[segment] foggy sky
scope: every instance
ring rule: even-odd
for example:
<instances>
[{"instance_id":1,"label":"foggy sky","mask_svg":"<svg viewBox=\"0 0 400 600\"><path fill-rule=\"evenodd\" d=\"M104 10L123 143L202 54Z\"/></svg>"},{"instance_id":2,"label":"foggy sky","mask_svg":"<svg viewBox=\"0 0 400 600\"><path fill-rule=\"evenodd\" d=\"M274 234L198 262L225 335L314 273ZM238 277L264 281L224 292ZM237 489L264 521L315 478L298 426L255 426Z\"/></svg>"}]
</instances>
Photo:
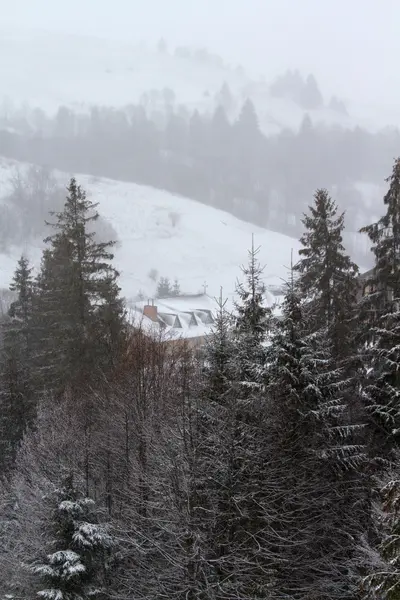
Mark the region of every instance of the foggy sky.
<instances>
[{"instance_id":1,"label":"foggy sky","mask_svg":"<svg viewBox=\"0 0 400 600\"><path fill-rule=\"evenodd\" d=\"M303 72L314 72L320 81L322 90L330 93L335 92L349 99L388 107L400 103L400 73L397 60L400 55L400 0L66 0L0 0L0 27L14 25L98 36L137 42L141 40L155 41L163 35L172 45L181 44L204 45L219 53L229 61L240 62L257 74L263 73L269 76L287 68L299 67Z\"/></svg>"}]
</instances>

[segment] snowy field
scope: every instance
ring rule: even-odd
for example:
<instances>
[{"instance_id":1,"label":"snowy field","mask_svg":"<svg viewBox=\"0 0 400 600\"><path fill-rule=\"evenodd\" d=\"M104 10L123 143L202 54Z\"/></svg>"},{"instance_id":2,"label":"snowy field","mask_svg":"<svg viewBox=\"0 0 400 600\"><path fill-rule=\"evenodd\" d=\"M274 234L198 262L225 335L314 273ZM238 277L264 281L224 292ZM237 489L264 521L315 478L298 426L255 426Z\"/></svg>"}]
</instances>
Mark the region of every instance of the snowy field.
<instances>
[{"instance_id":1,"label":"snowy field","mask_svg":"<svg viewBox=\"0 0 400 600\"><path fill-rule=\"evenodd\" d=\"M129 44L86 37L22 30L8 29L0 25L0 74L2 85L0 96L0 113L7 113L11 107L39 107L50 113L56 111L60 104L83 110L94 104L118 107L138 102L144 93L148 94L149 109L158 110L157 99L150 94L153 89L160 92L165 88L171 88L175 94L174 106L183 104L192 110L211 111L215 109L215 94L219 92L224 82L228 84L236 100L235 113L247 98L252 98L259 115L262 128L268 133L275 133L285 128L298 129L306 112L291 101L272 97L269 93L269 87L265 81L254 80L242 70L216 62L207 62L192 57L175 56L174 50L164 53L143 44ZM308 112L315 124L354 126L358 124L373 128L379 124L369 120L368 109L356 112L350 105L350 113L362 115L357 121L326 108Z\"/></svg>"},{"instance_id":2,"label":"snowy field","mask_svg":"<svg viewBox=\"0 0 400 600\"><path fill-rule=\"evenodd\" d=\"M119 242L115 252L115 263L121 274L122 292L127 299L135 299L140 289L145 296L153 297L157 285L149 275L156 274L160 277L178 278L183 293L196 293L205 291L212 296L219 296L221 285L225 296L231 298L235 288L235 283L240 274L240 266L247 261L247 250L251 245L252 233L255 237L255 244L260 247L260 262L265 265L264 278L265 284L271 289L282 284L282 280L286 279L293 249L293 261L298 257L299 242L291 238L244 222L231 215L188 199L147 187L81 175L76 178L89 193L93 201L99 202L99 213L115 227ZM27 254L35 266L39 266L42 244L38 242L12 249L8 255L0 255L0 287L8 287L17 260L22 252ZM7 184L17 164L2 160L0 164L0 196L4 195L7 190ZM57 176L64 185L68 180L67 175L58 172Z\"/></svg>"}]
</instances>

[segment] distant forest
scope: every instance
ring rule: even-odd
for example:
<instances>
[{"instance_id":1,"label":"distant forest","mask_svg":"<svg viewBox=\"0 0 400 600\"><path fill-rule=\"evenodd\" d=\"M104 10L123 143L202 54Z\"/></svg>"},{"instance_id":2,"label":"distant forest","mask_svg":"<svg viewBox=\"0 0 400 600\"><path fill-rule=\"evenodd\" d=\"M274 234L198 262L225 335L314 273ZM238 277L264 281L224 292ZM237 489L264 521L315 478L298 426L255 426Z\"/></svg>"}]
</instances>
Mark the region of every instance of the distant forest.
<instances>
[{"instance_id":1,"label":"distant forest","mask_svg":"<svg viewBox=\"0 0 400 600\"><path fill-rule=\"evenodd\" d=\"M216 99L217 107L213 114L201 114L176 105L174 91L167 89L146 95L139 104L117 109L105 107L93 107L84 114L62 106L53 118L38 109L25 118L8 118L0 129L0 152L4 156L74 173L78 172L148 185L167 190L227 211L240 218L292 236L298 236L301 231L301 217L311 200L314 188L325 187L333 193L340 206L346 209L346 220L349 233L358 231L360 224L375 216L358 189L354 186L354 182L383 183L386 166L399 151L400 135L397 130L389 129L373 134L358 127L352 130L337 127L325 128L315 126L307 114L298 131L285 130L276 135L267 136L262 133L255 106L247 99L236 117L232 116L233 95L225 83ZM363 251L352 246L352 254L362 262L365 258Z\"/></svg>"}]
</instances>

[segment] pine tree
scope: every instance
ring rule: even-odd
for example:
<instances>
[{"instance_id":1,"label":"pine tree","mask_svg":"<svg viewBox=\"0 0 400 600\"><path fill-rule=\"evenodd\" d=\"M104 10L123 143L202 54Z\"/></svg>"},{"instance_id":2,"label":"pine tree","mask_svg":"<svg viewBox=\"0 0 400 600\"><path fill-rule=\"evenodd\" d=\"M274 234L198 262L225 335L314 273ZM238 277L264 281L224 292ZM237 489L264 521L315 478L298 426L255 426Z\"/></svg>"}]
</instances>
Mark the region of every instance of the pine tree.
<instances>
[{"instance_id":1,"label":"pine tree","mask_svg":"<svg viewBox=\"0 0 400 600\"><path fill-rule=\"evenodd\" d=\"M344 226L344 213L337 215L337 205L330 197L326 190L320 189L315 194L315 205L309 207L309 214L304 216L303 223L306 230L300 240L303 247L299 250L300 260L294 268L299 274L298 283L301 297L309 299L314 331L324 327L331 332L333 346L336 354L343 353L342 343L346 343L357 294L357 284L356 277L359 270L346 253L342 241ZM347 331L342 330L347 326ZM340 333L334 329L340 329Z\"/></svg>"},{"instance_id":2,"label":"pine tree","mask_svg":"<svg viewBox=\"0 0 400 600\"><path fill-rule=\"evenodd\" d=\"M296 283L300 296L304 302L305 322L310 335L314 334L324 340L330 361L329 369L336 374L340 410L330 419L331 431L340 432L342 439L337 440L337 457L341 456L339 467L341 488L343 519L343 528L349 527L353 531L358 522L359 533L370 528L369 516L370 492L371 483L368 477L368 459L365 451L366 439L366 419L364 403L361 392L361 383L363 375L363 362L359 350L359 319L357 303L358 282L357 277L358 269L346 252L343 245L344 213L338 215L337 206L326 190L317 190L314 204L303 220L306 230L301 239L300 260L294 268L299 275Z\"/></svg>"},{"instance_id":3,"label":"pine tree","mask_svg":"<svg viewBox=\"0 0 400 600\"><path fill-rule=\"evenodd\" d=\"M248 376L252 382L257 378L265 360L264 345L271 320L271 310L266 305L265 286L262 280L263 270L257 258L261 247L255 248L253 239L251 249L248 253L249 257L247 266L242 267L244 281L237 284L236 292L238 297L235 303L235 337L237 346L236 351L237 363L240 367L241 374L237 377L243 381Z\"/></svg>"},{"instance_id":4,"label":"pine tree","mask_svg":"<svg viewBox=\"0 0 400 600\"><path fill-rule=\"evenodd\" d=\"M231 91L227 83L225 81L220 90L216 95L216 100L217 108L222 107L227 115L231 114L234 105L234 99Z\"/></svg>"},{"instance_id":5,"label":"pine tree","mask_svg":"<svg viewBox=\"0 0 400 600\"><path fill-rule=\"evenodd\" d=\"M233 331L233 317L227 310L226 306L227 300L223 301L222 288L218 302L218 307L212 333L205 348L205 366L204 373L207 384L205 388L207 398L223 402L225 393L230 389L232 378L231 363L234 346L232 331Z\"/></svg>"},{"instance_id":6,"label":"pine tree","mask_svg":"<svg viewBox=\"0 0 400 600\"><path fill-rule=\"evenodd\" d=\"M307 302L307 319L311 333L324 331L329 345L334 367L341 370L342 393L347 403L346 420L361 426L365 418L360 392L360 383L362 368L362 363L358 348L359 338L359 325L357 301L358 283L357 279L358 267L352 262L343 245L342 238L344 227L344 212L338 216L336 203L331 199L326 190L317 190L315 197L315 205L310 208L310 214L304 216L303 222L307 230L301 238L300 260L294 268L299 274L297 283L301 297ZM361 428L353 427L354 443L358 444L362 442Z\"/></svg>"},{"instance_id":7,"label":"pine tree","mask_svg":"<svg viewBox=\"0 0 400 600\"><path fill-rule=\"evenodd\" d=\"M178 279L175 279L174 282L172 290L172 296L177 297L181 295L181 291L180 286Z\"/></svg>"},{"instance_id":8,"label":"pine tree","mask_svg":"<svg viewBox=\"0 0 400 600\"><path fill-rule=\"evenodd\" d=\"M69 476L60 490L55 493L51 522L52 531L45 533L52 537L48 546L51 550L44 562L37 562L31 566L31 570L38 578L45 587L39 590L37 595L45 600L80 600L84 597L97 598L104 597L106 583L105 579L107 556L112 546L112 539L105 526L99 523L94 504L92 500L79 494L73 483L72 476Z\"/></svg>"},{"instance_id":9,"label":"pine tree","mask_svg":"<svg viewBox=\"0 0 400 600\"><path fill-rule=\"evenodd\" d=\"M11 466L18 446L25 431L34 422L36 399L35 395L34 354L34 326L33 319L34 285L32 270L27 259L23 255L19 261L11 284L9 289L17 295L10 307L7 320L2 325L3 344L1 366L0 417L1 430L0 435L1 442L0 463L4 469L6 465Z\"/></svg>"},{"instance_id":10,"label":"pine tree","mask_svg":"<svg viewBox=\"0 0 400 600\"><path fill-rule=\"evenodd\" d=\"M258 259L258 255L261 247L255 248L253 238L251 251L250 249L248 253L248 265L242 267L242 271L245 281L237 283L236 292L239 299L235 302L236 316L236 331L240 334L250 333L256 341L260 342L264 339L268 329L271 312L269 308L265 306L265 286L262 280L263 270Z\"/></svg>"},{"instance_id":11,"label":"pine tree","mask_svg":"<svg viewBox=\"0 0 400 600\"><path fill-rule=\"evenodd\" d=\"M263 305L264 301L260 267L257 260L258 250L250 250L249 266L244 269L247 280L240 288L240 297L237 304L237 314L232 316L227 313L224 302L220 299L215 331L207 348L203 395L206 399L201 416L203 439L202 443L204 515L206 543L205 551L211 568L209 586L215 598L221 599L229 597L252 598L271 597L273 574L271 567L271 531L267 524L271 514L267 505L273 484L266 471L268 451L265 441L266 429L262 416L263 396L264 348L268 311Z\"/></svg>"},{"instance_id":12,"label":"pine tree","mask_svg":"<svg viewBox=\"0 0 400 600\"><path fill-rule=\"evenodd\" d=\"M381 534L382 539L377 549L369 552L372 557L370 572L362 581L362 597L371 600L398 600L400 596L400 483L397 464L396 471L388 475L380 490L379 502L375 510L375 518L377 529Z\"/></svg>"},{"instance_id":13,"label":"pine tree","mask_svg":"<svg viewBox=\"0 0 400 600\"><path fill-rule=\"evenodd\" d=\"M90 201L76 180L72 179L68 188L68 195L62 212L55 213L54 233L45 240L48 246L43 255L41 271L38 278L38 300L35 312L42 343L42 349L39 366L45 388L61 391L67 383L88 382L95 373L108 370L113 365L124 330L124 314L122 302L119 296L118 273L112 266L113 255L110 250L115 242L95 242L95 232L88 232L88 224L97 220L99 216L96 210L97 205Z\"/></svg>"},{"instance_id":14,"label":"pine tree","mask_svg":"<svg viewBox=\"0 0 400 600\"><path fill-rule=\"evenodd\" d=\"M319 109L323 104L323 98L318 86L317 82L314 76L310 74L303 85L300 96L300 103L302 107L308 110Z\"/></svg>"},{"instance_id":15,"label":"pine tree","mask_svg":"<svg viewBox=\"0 0 400 600\"><path fill-rule=\"evenodd\" d=\"M260 132L258 119L254 104L250 99L247 99L243 105L237 121L236 126L238 130L244 137L243 141L247 141L251 140L253 142L255 141Z\"/></svg>"},{"instance_id":16,"label":"pine tree","mask_svg":"<svg viewBox=\"0 0 400 600\"><path fill-rule=\"evenodd\" d=\"M335 367L341 369L343 390L343 394L347 396L348 412L352 415L353 423L363 423L364 413L360 396L360 383L362 363L359 353L359 311L357 306L358 280L357 282L358 267L352 262L343 245L342 237L344 228L344 212L338 216L336 203L330 198L326 190L317 190L315 197L315 205L310 208L310 214L304 216L303 222L307 230L301 238L300 260L294 268L299 274L297 283L301 297L307 301L308 320L311 333L324 330L330 345L330 349Z\"/></svg>"},{"instance_id":17,"label":"pine tree","mask_svg":"<svg viewBox=\"0 0 400 600\"><path fill-rule=\"evenodd\" d=\"M171 283L168 277L161 277L158 283L156 293L156 297L162 299L164 299L172 296L173 294L173 288L171 287Z\"/></svg>"},{"instance_id":18,"label":"pine tree","mask_svg":"<svg viewBox=\"0 0 400 600\"><path fill-rule=\"evenodd\" d=\"M340 424L344 409L338 383L338 373L333 369L329 346L323 333L310 333L302 302L292 276L282 310L282 317L277 323L268 352L267 389L270 432L275 444L271 447L271 476L276 482L276 494L271 503L270 510L274 508L278 516L270 525L281 539L276 558L276 587L279 597L297 598L314 597L322 600L336 598L354 598L357 570L355 556L358 521L346 517L348 509L347 481L343 477L350 465L357 469L362 458L362 449L347 443L348 428Z\"/></svg>"},{"instance_id":19,"label":"pine tree","mask_svg":"<svg viewBox=\"0 0 400 600\"><path fill-rule=\"evenodd\" d=\"M389 188L384 198L387 213L375 223L363 228L361 231L367 233L372 243L372 250L375 256L375 267L367 283L370 292L365 298L363 303L365 352L365 359L369 368L364 390L370 419L370 447L372 455L387 459L391 459L400 442L400 231L400 159L396 159L392 173L388 180Z\"/></svg>"}]
</instances>

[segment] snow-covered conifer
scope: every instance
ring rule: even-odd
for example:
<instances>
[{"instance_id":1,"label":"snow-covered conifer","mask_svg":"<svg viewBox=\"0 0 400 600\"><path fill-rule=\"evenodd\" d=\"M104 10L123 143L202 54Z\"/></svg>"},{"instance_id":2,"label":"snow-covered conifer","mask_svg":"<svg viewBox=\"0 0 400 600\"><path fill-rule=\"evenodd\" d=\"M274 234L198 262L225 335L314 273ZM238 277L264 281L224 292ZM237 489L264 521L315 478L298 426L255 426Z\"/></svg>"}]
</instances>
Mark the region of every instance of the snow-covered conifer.
<instances>
[{"instance_id":1,"label":"snow-covered conifer","mask_svg":"<svg viewBox=\"0 0 400 600\"><path fill-rule=\"evenodd\" d=\"M332 367L329 343L323 333L309 333L306 312L292 277L288 287L281 318L277 324L268 352L268 375L267 388L271 435L275 442L272 461L278 482L277 487L280 491L273 502L279 516L272 526L282 539L276 559L277 588L283 597L302 598L314 594L316 598L350 598L356 584L355 547L354 538L357 534L357 519L346 519L348 497L344 477L350 461L355 466L362 457L362 450L346 442L347 430L338 424L343 410L337 372Z\"/></svg>"},{"instance_id":2,"label":"snow-covered conifer","mask_svg":"<svg viewBox=\"0 0 400 600\"><path fill-rule=\"evenodd\" d=\"M375 256L375 265L367 283L368 291L363 303L364 326L366 346L365 354L368 370L368 375L364 386L367 408L370 419L370 447L372 455L390 459L400 443L400 158L394 162L392 174L388 179L389 188L384 198L386 213L377 222L363 228L362 231L367 233L372 243L372 250Z\"/></svg>"},{"instance_id":3,"label":"snow-covered conifer","mask_svg":"<svg viewBox=\"0 0 400 600\"><path fill-rule=\"evenodd\" d=\"M337 215L337 205L330 197L327 191L323 189L318 189L315 194L315 204L309 207L309 214L305 215L303 221L306 231L300 240L303 247L299 251L300 259L293 269L300 274L297 281L301 297L309 302L310 314L312 321L310 325L314 331L325 327L332 338L333 350L336 354L343 353L343 344L347 344L348 334L357 294L357 285L356 276L359 270L346 253L342 241L344 226L344 213Z\"/></svg>"},{"instance_id":4,"label":"snow-covered conifer","mask_svg":"<svg viewBox=\"0 0 400 600\"><path fill-rule=\"evenodd\" d=\"M56 232L46 239L48 246L43 254L42 267L38 279L38 300L36 308L36 316L41 344L39 371L42 375L44 388L59 391L68 383L87 383L94 373L109 369L118 350L120 338L124 330L124 314L117 281L118 274L111 264L113 257L111 250L114 242L96 242L94 232L89 231L88 224L97 221L96 204L88 200L83 189L72 179L68 188L68 193L63 211L54 214L55 222L51 225Z\"/></svg>"},{"instance_id":5,"label":"snow-covered conifer","mask_svg":"<svg viewBox=\"0 0 400 600\"><path fill-rule=\"evenodd\" d=\"M19 443L25 430L34 421L36 400L34 381L35 377L33 360L35 351L35 327L33 317L33 308L35 291L32 270L26 257L22 256L18 263L10 288L17 296L10 306L8 316L2 325L2 333L3 343L1 359L0 416L0 469L11 465Z\"/></svg>"},{"instance_id":6,"label":"snow-covered conifer","mask_svg":"<svg viewBox=\"0 0 400 600\"><path fill-rule=\"evenodd\" d=\"M374 508L375 526L382 540L376 549L368 548L369 563L369 572L362 582L362 597L371 600L398 600L400 596L400 484L398 462L396 468L386 475L379 491L379 499Z\"/></svg>"},{"instance_id":7,"label":"snow-covered conifer","mask_svg":"<svg viewBox=\"0 0 400 600\"><path fill-rule=\"evenodd\" d=\"M45 532L52 538L47 545L47 554L44 561L39 561L31 565L30 569L37 577L41 583L36 595L43 600L80 600L84 598L104 598L107 555L112 546L112 539L106 527L98 522L94 502L90 499L79 494L73 483L72 476L68 476L62 488L56 491L51 501L54 505L50 523L51 531Z\"/></svg>"}]
</instances>

